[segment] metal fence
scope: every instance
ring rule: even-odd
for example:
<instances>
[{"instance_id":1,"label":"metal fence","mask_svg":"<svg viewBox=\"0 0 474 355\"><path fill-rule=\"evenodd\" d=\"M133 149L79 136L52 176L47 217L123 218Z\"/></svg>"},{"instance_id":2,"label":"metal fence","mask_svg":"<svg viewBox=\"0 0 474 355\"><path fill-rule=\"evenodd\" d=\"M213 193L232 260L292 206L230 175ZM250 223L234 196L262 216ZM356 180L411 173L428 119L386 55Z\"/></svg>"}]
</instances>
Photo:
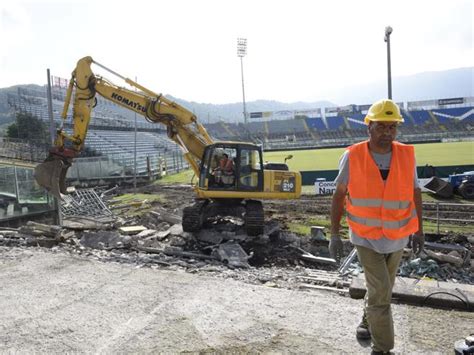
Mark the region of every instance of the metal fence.
<instances>
[{"instance_id":1,"label":"metal fence","mask_svg":"<svg viewBox=\"0 0 474 355\"><path fill-rule=\"evenodd\" d=\"M457 203L435 202L424 202L423 205L424 215L422 219L436 222L438 235L440 232L440 224L445 223L464 225L470 228L474 231L474 204L468 203Z\"/></svg>"}]
</instances>

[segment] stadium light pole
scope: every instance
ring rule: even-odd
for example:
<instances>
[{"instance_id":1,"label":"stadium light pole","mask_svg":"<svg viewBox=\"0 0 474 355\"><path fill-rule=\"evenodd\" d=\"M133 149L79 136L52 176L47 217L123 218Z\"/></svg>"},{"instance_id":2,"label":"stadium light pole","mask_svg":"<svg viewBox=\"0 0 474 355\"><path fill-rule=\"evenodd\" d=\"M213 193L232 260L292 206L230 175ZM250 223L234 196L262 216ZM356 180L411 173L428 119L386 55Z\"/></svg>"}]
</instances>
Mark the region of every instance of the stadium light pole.
<instances>
[{"instance_id":1,"label":"stadium light pole","mask_svg":"<svg viewBox=\"0 0 474 355\"><path fill-rule=\"evenodd\" d=\"M391 71L391 64L390 43L390 36L393 31L393 29L390 25L385 28L385 35L384 40L387 44L387 65L388 85L388 98L392 100L392 92Z\"/></svg>"},{"instance_id":2,"label":"stadium light pole","mask_svg":"<svg viewBox=\"0 0 474 355\"><path fill-rule=\"evenodd\" d=\"M135 195L137 192L137 114L135 110L134 115L134 176L133 181L134 191ZM137 82L137 76L135 76L135 82ZM135 93L137 90L135 86L135 88Z\"/></svg>"},{"instance_id":3,"label":"stadium light pole","mask_svg":"<svg viewBox=\"0 0 474 355\"><path fill-rule=\"evenodd\" d=\"M244 123L247 124L247 115L245 97L244 81L243 62L243 58L247 53L247 39L245 38L237 38L237 56L240 57L241 65L242 88L243 98L243 107Z\"/></svg>"}]
</instances>

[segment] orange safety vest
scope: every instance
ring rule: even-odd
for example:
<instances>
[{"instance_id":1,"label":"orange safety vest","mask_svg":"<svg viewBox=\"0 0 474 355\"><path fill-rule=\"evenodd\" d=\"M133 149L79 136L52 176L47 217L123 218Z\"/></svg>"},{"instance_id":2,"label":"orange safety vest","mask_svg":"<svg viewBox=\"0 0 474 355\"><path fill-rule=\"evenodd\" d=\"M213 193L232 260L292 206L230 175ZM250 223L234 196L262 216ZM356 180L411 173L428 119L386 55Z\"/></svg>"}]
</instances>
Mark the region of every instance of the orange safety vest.
<instances>
[{"instance_id":1,"label":"orange safety vest","mask_svg":"<svg viewBox=\"0 0 474 355\"><path fill-rule=\"evenodd\" d=\"M392 154L389 174L385 184L379 170L370 154L368 140L354 145L349 147L349 173L348 194L346 202L347 221L350 227L358 236L369 239L379 239L383 237L390 239L400 239L408 236L419 229L418 220L414 200L414 175L415 162L414 147L397 142L392 142Z\"/></svg>"},{"instance_id":2,"label":"orange safety vest","mask_svg":"<svg viewBox=\"0 0 474 355\"><path fill-rule=\"evenodd\" d=\"M220 169L226 172L229 172L233 170L233 163L232 159L228 159L230 158L226 159L221 159L220 162Z\"/></svg>"}]
</instances>

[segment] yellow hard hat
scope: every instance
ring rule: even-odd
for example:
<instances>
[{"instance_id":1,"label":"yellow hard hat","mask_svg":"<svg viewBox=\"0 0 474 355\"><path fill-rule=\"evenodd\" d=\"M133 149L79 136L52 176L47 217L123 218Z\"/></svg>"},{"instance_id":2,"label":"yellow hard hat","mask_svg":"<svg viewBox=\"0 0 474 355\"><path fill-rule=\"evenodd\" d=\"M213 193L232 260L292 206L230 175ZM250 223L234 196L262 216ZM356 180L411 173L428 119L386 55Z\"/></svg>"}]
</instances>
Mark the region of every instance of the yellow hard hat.
<instances>
[{"instance_id":1,"label":"yellow hard hat","mask_svg":"<svg viewBox=\"0 0 474 355\"><path fill-rule=\"evenodd\" d=\"M396 103L389 99L383 99L376 102L370 107L364 120L365 124L369 124L370 121L376 121L399 122L404 122L404 118L401 115L400 108Z\"/></svg>"}]
</instances>

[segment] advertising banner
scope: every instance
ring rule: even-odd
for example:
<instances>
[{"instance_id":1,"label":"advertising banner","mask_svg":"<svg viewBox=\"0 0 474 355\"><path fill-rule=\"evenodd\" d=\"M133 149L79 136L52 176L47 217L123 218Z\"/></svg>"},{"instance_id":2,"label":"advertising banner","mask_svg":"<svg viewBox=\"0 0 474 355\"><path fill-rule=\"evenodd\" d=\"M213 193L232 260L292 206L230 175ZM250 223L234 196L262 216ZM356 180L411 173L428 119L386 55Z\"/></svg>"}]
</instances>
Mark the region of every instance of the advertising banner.
<instances>
[{"instance_id":1,"label":"advertising banner","mask_svg":"<svg viewBox=\"0 0 474 355\"><path fill-rule=\"evenodd\" d=\"M443 106L443 105L460 104L464 103L464 98L460 97L462 98L458 98L440 99L438 101L438 105Z\"/></svg>"},{"instance_id":2,"label":"advertising banner","mask_svg":"<svg viewBox=\"0 0 474 355\"><path fill-rule=\"evenodd\" d=\"M316 181L314 184L315 190L315 194L318 195L330 195L334 194L336 187L336 183L333 181ZM432 179L428 178L426 179L422 178L424 179L418 179L419 184L422 192L426 192L429 191L423 187ZM447 181L448 179L446 178L441 179Z\"/></svg>"}]
</instances>

